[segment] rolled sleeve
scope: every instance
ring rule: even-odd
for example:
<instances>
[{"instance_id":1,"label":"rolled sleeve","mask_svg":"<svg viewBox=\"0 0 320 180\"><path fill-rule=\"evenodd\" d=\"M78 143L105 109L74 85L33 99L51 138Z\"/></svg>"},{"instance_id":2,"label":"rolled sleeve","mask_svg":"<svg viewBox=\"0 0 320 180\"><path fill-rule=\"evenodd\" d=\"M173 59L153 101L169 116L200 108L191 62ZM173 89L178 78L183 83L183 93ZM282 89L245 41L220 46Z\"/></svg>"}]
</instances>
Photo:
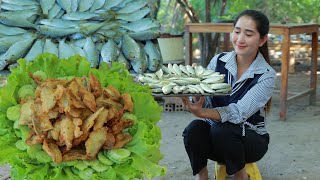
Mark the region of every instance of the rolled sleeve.
<instances>
[{"instance_id":1,"label":"rolled sleeve","mask_svg":"<svg viewBox=\"0 0 320 180\"><path fill-rule=\"evenodd\" d=\"M244 112L239 110L241 109L237 108L237 104L233 103L227 106L214 108L219 112L221 118L221 122L223 123L228 121L235 124L239 124L245 121L247 118L245 114L247 114Z\"/></svg>"},{"instance_id":2,"label":"rolled sleeve","mask_svg":"<svg viewBox=\"0 0 320 180\"><path fill-rule=\"evenodd\" d=\"M227 121L228 121L230 114L229 112L231 111L229 110L228 106L223 106L225 107L217 107L215 108L218 112L219 113L221 118L221 122L223 123Z\"/></svg>"}]
</instances>

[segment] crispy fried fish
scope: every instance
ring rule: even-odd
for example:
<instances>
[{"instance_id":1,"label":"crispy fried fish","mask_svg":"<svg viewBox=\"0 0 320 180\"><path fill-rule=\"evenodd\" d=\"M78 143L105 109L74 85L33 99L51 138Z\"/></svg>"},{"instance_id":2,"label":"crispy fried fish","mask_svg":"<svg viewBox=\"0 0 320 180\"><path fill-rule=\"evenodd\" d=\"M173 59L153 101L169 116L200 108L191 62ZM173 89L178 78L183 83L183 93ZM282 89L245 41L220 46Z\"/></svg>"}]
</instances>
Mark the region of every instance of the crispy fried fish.
<instances>
[{"instance_id":1,"label":"crispy fried fish","mask_svg":"<svg viewBox=\"0 0 320 180\"><path fill-rule=\"evenodd\" d=\"M118 101L120 97L120 93L116 88L111 85L108 85L107 87L103 89L103 90L104 95L106 95L106 97L116 101Z\"/></svg>"},{"instance_id":2,"label":"crispy fried fish","mask_svg":"<svg viewBox=\"0 0 320 180\"><path fill-rule=\"evenodd\" d=\"M128 93L125 93L121 94L121 101L124 106L124 110L129 111L127 112L132 112L133 110L133 102L130 94Z\"/></svg>"},{"instance_id":3,"label":"crispy fried fish","mask_svg":"<svg viewBox=\"0 0 320 180\"><path fill-rule=\"evenodd\" d=\"M103 146L103 149L113 149L114 145L116 140L114 135L110 132L108 132L106 136L106 140Z\"/></svg>"},{"instance_id":4,"label":"crispy fried fish","mask_svg":"<svg viewBox=\"0 0 320 180\"><path fill-rule=\"evenodd\" d=\"M115 140L116 140L115 142L115 146L114 144L113 149L117 149L121 148L126 144L132 139L132 136L128 134L117 134Z\"/></svg>"},{"instance_id":5,"label":"crispy fried fish","mask_svg":"<svg viewBox=\"0 0 320 180\"><path fill-rule=\"evenodd\" d=\"M28 101L21 105L19 121L20 126L21 125L30 125L32 124L32 120L34 116L34 100L28 100Z\"/></svg>"},{"instance_id":6,"label":"crispy fried fish","mask_svg":"<svg viewBox=\"0 0 320 180\"><path fill-rule=\"evenodd\" d=\"M95 121L93 128L93 130L97 130L103 127L106 122L108 121L107 117L108 117L109 110L107 109L103 109L99 116L98 117Z\"/></svg>"},{"instance_id":7,"label":"crispy fried fish","mask_svg":"<svg viewBox=\"0 0 320 180\"><path fill-rule=\"evenodd\" d=\"M50 88L46 86L43 86L41 89L40 96L42 104L42 110L43 112L47 112L55 106L57 101L56 102L55 94L55 90Z\"/></svg>"},{"instance_id":8,"label":"crispy fried fish","mask_svg":"<svg viewBox=\"0 0 320 180\"><path fill-rule=\"evenodd\" d=\"M100 128L100 129L92 131L89 136L89 137L85 143L86 151L87 156L91 158L92 159L94 159L98 153L101 148L104 144L107 139L107 136L106 136L108 132L107 128Z\"/></svg>"},{"instance_id":9,"label":"crispy fried fish","mask_svg":"<svg viewBox=\"0 0 320 180\"><path fill-rule=\"evenodd\" d=\"M91 73L89 78L85 76L81 77L75 77L70 80L52 79L46 80L30 75L35 80L38 85L36 89L34 99L24 99L20 101L21 106L19 122L20 125L26 125L31 128L26 141L27 145L42 144L43 149L52 159L56 163L80 159L85 160L95 159L101 148L106 149L112 149L121 148L133 138L128 134L123 134L122 131L133 124L133 120L126 120L122 118L125 111L133 112L133 103L130 93L125 93L121 94L118 89L110 85L105 88L102 87L98 79Z\"/></svg>"},{"instance_id":10,"label":"crispy fried fish","mask_svg":"<svg viewBox=\"0 0 320 180\"><path fill-rule=\"evenodd\" d=\"M88 133L91 127L93 127L94 123L95 123L95 119L99 117L100 113L103 111L104 107L102 107L86 119L83 123L81 128L84 134Z\"/></svg>"},{"instance_id":11,"label":"crispy fried fish","mask_svg":"<svg viewBox=\"0 0 320 180\"><path fill-rule=\"evenodd\" d=\"M93 94L85 89L86 88L80 87L79 92L81 98L83 102L91 111L96 112L97 107L96 104L95 98Z\"/></svg>"},{"instance_id":12,"label":"crispy fried fish","mask_svg":"<svg viewBox=\"0 0 320 180\"><path fill-rule=\"evenodd\" d=\"M62 158L64 163L66 161L79 160L88 160L91 158L87 157L86 152L84 149L73 149L69 151L62 155L64 156Z\"/></svg>"},{"instance_id":13,"label":"crispy fried fish","mask_svg":"<svg viewBox=\"0 0 320 180\"><path fill-rule=\"evenodd\" d=\"M133 125L133 121L132 120L128 120L121 119L121 120L117 122L119 123L114 124L111 128L112 133L116 135L117 134L118 134L123 130L128 127L132 126Z\"/></svg>"},{"instance_id":14,"label":"crispy fried fish","mask_svg":"<svg viewBox=\"0 0 320 180\"><path fill-rule=\"evenodd\" d=\"M89 77L90 87L91 85L91 90L93 94L96 98L102 95L102 89L101 84L97 78L91 73Z\"/></svg>"},{"instance_id":15,"label":"crispy fried fish","mask_svg":"<svg viewBox=\"0 0 320 180\"><path fill-rule=\"evenodd\" d=\"M59 141L64 143L66 145L66 149L67 151L71 149L72 148L72 144L74 137L75 126L71 118L67 116L63 115L61 119L61 131L59 137Z\"/></svg>"},{"instance_id":16,"label":"crispy fried fish","mask_svg":"<svg viewBox=\"0 0 320 180\"><path fill-rule=\"evenodd\" d=\"M45 152L47 152L48 155L52 158L53 162L57 163L58 164L62 162L62 156L61 152L59 148L55 143L45 140L44 139L42 147Z\"/></svg>"}]
</instances>

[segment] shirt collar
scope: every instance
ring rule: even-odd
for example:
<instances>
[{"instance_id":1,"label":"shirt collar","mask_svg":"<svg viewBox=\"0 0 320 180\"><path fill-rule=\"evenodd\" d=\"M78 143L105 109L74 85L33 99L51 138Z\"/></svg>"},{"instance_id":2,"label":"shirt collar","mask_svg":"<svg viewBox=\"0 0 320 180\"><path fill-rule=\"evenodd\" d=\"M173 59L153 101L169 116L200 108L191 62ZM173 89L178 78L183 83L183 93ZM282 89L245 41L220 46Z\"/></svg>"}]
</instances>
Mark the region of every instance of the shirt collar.
<instances>
[{"instance_id":1,"label":"shirt collar","mask_svg":"<svg viewBox=\"0 0 320 180\"><path fill-rule=\"evenodd\" d=\"M245 79L249 78L253 78L255 74L262 74L266 72L270 69L270 66L266 61L263 56L259 51L258 54L256 58L245 73L243 74L241 79L245 78ZM224 56L220 58L221 61L226 63L225 66L226 70L227 69L235 78L237 73L236 54L235 51L231 51Z\"/></svg>"}]
</instances>

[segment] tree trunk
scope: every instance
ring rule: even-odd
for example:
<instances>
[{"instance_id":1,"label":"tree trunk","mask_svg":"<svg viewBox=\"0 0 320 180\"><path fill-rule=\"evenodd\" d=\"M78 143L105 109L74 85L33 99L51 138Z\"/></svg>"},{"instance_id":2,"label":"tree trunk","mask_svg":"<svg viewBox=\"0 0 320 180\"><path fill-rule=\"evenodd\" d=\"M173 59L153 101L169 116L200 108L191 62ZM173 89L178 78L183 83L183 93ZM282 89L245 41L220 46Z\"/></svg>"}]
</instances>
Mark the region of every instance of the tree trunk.
<instances>
[{"instance_id":1,"label":"tree trunk","mask_svg":"<svg viewBox=\"0 0 320 180\"><path fill-rule=\"evenodd\" d=\"M212 44L212 48L209 54L207 55L212 58L217 52L217 51L219 48L219 43L221 35L220 33L214 33ZM219 16L223 16L224 14L225 8L227 4L227 0L223 0L221 6L219 14ZM210 61L210 59L207 59L206 66Z\"/></svg>"},{"instance_id":2,"label":"tree trunk","mask_svg":"<svg viewBox=\"0 0 320 180\"><path fill-rule=\"evenodd\" d=\"M219 38L219 33L215 33L215 34L212 41L211 33L199 33L199 44L200 48L201 56L200 62L202 66L207 66L211 59L214 55L218 46ZM200 23L200 21L196 13L191 5L188 1L189 0L177 0L177 1L184 10L188 17L192 23ZM206 0L206 17L205 22L211 23L211 2L212 0ZM219 14L221 17L224 13L224 11L226 6L227 0L222 0L222 3ZM216 4L218 0L214 0L214 4Z\"/></svg>"},{"instance_id":3,"label":"tree trunk","mask_svg":"<svg viewBox=\"0 0 320 180\"><path fill-rule=\"evenodd\" d=\"M157 19L157 15L160 8L160 0L150 0L148 1L148 5L150 8L150 12L149 14L150 18Z\"/></svg>"},{"instance_id":4,"label":"tree trunk","mask_svg":"<svg viewBox=\"0 0 320 180\"><path fill-rule=\"evenodd\" d=\"M187 15L192 23L200 23L200 21L196 13L193 9L193 8L190 3L186 0L177 0L177 1L184 10ZM203 50L204 44L203 45L204 40L204 36L203 33L199 33L199 44L200 52L204 51Z\"/></svg>"},{"instance_id":5,"label":"tree trunk","mask_svg":"<svg viewBox=\"0 0 320 180\"><path fill-rule=\"evenodd\" d=\"M212 38L211 33L205 33L204 35L203 48L201 50L201 65L206 67L211 58L210 57L210 53L212 49ZM206 7L205 16L205 21L206 23L210 23L211 21L211 0L206 0L205 3Z\"/></svg>"}]
</instances>

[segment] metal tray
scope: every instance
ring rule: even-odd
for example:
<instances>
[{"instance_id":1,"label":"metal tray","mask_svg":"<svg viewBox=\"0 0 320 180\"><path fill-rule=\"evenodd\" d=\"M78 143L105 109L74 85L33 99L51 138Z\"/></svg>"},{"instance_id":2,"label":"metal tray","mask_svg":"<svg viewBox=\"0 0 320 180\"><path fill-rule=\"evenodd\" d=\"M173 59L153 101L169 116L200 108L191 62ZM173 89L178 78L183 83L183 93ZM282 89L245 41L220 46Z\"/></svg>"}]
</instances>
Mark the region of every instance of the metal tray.
<instances>
[{"instance_id":1,"label":"metal tray","mask_svg":"<svg viewBox=\"0 0 320 180\"><path fill-rule=\"evenodd\" d=\"M231 94L229 93L217 93L209 94L211 93L200 94L196 93L198 94L184 93L186 94L181 93L177 94L171 93L167 94L159 93L153 93L155 92L151 93L153 95L151 96L158 97L179 97L194 96L227 96Z\"/></svg>"}]
</instances>

